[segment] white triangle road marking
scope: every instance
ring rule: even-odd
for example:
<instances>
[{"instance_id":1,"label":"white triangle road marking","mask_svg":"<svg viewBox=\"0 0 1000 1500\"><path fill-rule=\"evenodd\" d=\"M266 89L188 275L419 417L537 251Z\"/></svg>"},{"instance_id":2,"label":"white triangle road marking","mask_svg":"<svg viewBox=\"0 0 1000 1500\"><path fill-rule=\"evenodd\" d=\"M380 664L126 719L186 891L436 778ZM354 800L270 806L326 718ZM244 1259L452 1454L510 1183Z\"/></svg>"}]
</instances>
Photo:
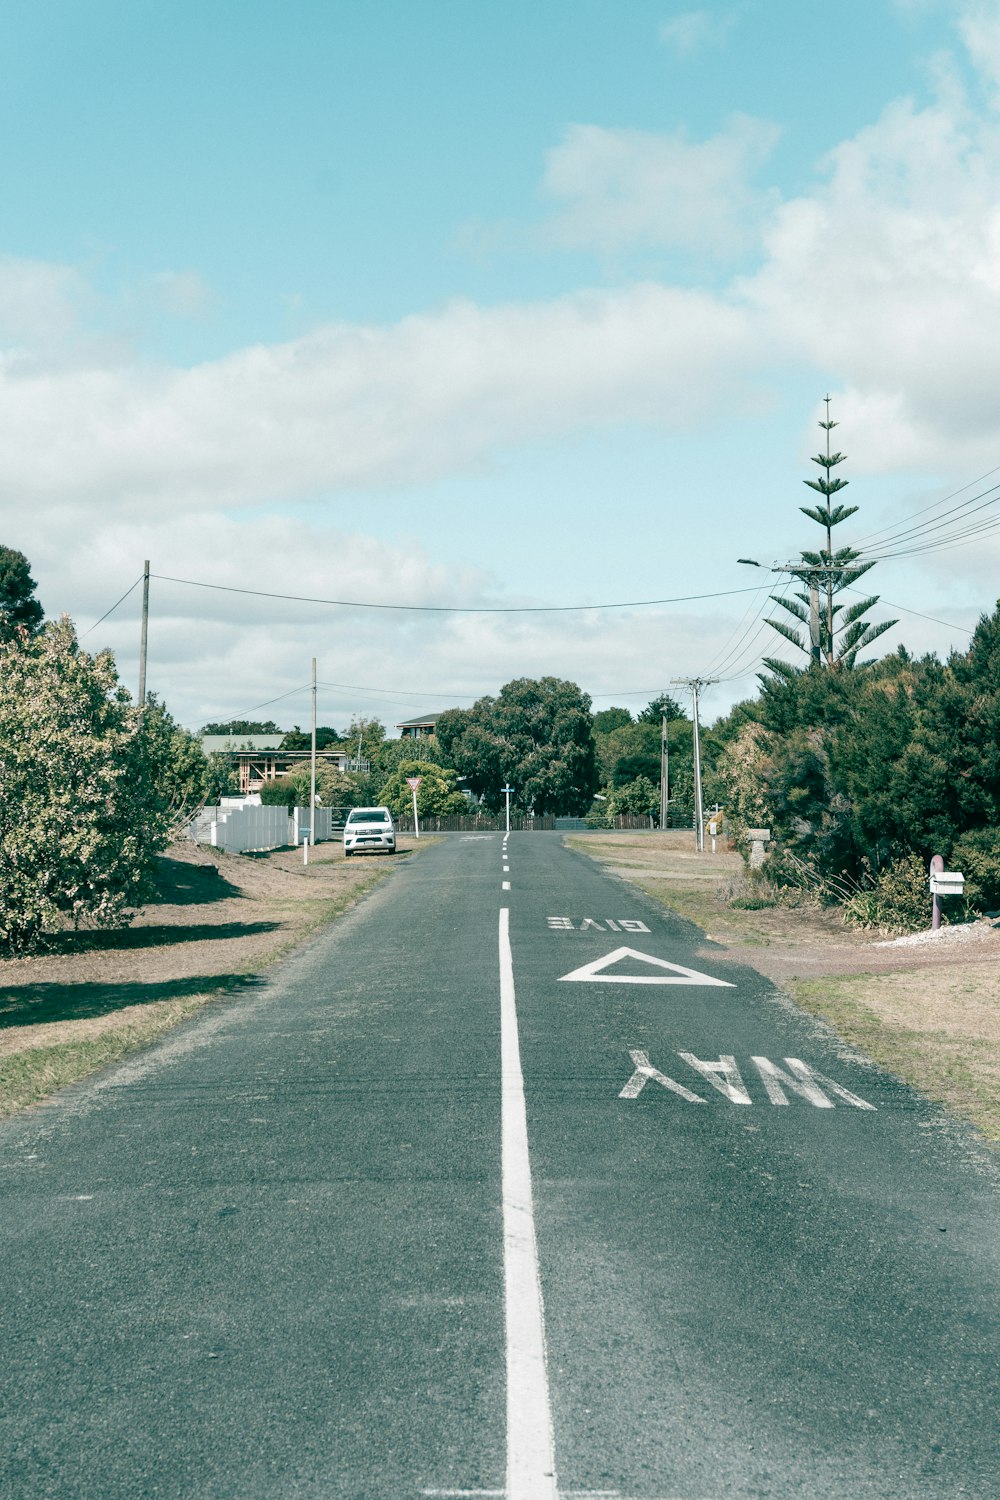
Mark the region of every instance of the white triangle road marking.
<instances>
[{"instance_id":1,"label":"white triangle road marking","mask_svg":"<svg viewBox=\"0 0 1000 1500\"><path fill-rule=\"evenodd\" d=\"M695 985L725 987L735 987L730 983L684 966L644 953L629 947L619 947L602 958L593 961L561 977L560 981L633 984L654 984ZM626 957L668 972L663 973L638 975L614 974L603 972Z\"/></svg>"}]
</instances>

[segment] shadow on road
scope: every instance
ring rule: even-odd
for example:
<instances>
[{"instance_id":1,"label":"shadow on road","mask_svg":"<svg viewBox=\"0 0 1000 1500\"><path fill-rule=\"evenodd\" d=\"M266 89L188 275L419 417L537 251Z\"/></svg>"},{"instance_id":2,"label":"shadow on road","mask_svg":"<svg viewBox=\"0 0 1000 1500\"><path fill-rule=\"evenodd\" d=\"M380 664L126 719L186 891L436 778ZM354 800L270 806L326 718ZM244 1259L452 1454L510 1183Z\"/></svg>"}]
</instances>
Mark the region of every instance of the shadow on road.
<instances>
[{"instance_id":1,"label":"shadow on road","mask_svg":"<svg viewBox=\"0 0 1000 1500\"><path fill-rule=\"evenodd\" d=\"M0 1028L57 1022L65 1020L101 1017L130 1006L143 1005L221 990L230 993L247 992L264 982L257 976L241 974L222 974L180 978L158 982L92 983L65 985L54 983L37 983L0 993Z\"/></svg>"}]
</instances>

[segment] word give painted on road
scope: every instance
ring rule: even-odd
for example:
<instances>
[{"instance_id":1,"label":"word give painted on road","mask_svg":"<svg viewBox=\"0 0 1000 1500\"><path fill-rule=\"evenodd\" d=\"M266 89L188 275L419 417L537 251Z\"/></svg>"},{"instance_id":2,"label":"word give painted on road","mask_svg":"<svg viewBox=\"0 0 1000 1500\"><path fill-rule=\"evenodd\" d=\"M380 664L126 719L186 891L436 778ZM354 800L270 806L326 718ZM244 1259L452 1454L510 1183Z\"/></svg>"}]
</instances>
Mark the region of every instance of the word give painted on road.
<instances>
[{"instance_id":1,"label":"word give painted on road","mask_svg":"<svg viewBox=\"0 0 1000 1500\"><path fill-rule=\"evenodd\" d=\"M641 920L620 918L616 920L605 918L601 921L592 917L585 917L577 927L575 918L550 916L546 919L549 930L564 931L583 931L588 930L603 931L608 930L616 932L620 931L650 933L650 928Z\"/></svg>"},{"instance_id":2,"label":"word give painted on road","mask_svg":"<svg viewBox=\"0 0 1000 1500\"><path fill-rule=\"evenodd\" d=\"M787 1056L783 1060L787 1067L782 1068L765 1056L753 1055L751 1059L770 1104L777 1106L788 1106L790 1093L796 1095L816 1108L825 1109L835 1108L833 1097L857 1109L875 1111L876 1107L800 1059ZM722 1055L717 1059L700 1059L688 1052L680 1051L676 1055L715 1090L731 1103L738 1105L753 1105L753 1101L734 1055ZM649 1083L653 1083L690 1103L703 1105L709 1101L654 1067L645 1051L628 1049L635 1070L618 1097L625 1099L637 1099Z\"/></svg>"},{"instance_id":3,"label":"word give painted on road","mask_svg":"<svg viewBox=\"0 0 1000 1500\"><path fill-rule=\"evenodd\" d=\"M676 963L627 947L621 947L560 977L559 981L651 985L695 985L719 987L736 987L731 983ZM627 959L647 966L656 972L635 974L604 972Z\"/></svg>"}]
</instances>

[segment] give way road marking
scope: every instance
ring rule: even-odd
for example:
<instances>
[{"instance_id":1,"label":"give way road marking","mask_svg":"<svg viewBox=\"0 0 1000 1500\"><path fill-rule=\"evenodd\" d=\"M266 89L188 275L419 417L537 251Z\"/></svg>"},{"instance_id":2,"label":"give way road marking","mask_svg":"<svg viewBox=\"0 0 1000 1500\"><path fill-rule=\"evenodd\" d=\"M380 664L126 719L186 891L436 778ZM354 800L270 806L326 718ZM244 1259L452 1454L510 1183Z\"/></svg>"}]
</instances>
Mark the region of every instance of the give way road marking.
<instances>
[{"instance_id":1,"label":"give way road marking","mask_svg":"<svg viewBox=\"0 0 1000 1500\"><path fill-rule=\"evenodd\" d=\"M560 981L628 984L691 985L734 987L731 983L628 947L619 947L607 955L560 977ZM667 972L637 975L604 973L609 967L627 958Z\"/></svg>"}]
</instances>

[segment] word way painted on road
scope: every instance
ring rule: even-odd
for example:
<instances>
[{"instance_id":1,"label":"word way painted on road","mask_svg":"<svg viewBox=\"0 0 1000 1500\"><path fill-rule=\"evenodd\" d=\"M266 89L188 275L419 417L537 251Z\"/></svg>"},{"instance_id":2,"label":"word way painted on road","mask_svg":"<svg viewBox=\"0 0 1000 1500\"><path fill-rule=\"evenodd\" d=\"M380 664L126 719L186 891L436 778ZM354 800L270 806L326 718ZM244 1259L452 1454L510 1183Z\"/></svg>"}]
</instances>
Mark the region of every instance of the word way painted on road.
<instances>
[{"instance_id":1,"label":"word way painted on road","mask_svg":"<svg viewBox=\"0 0 1000 1500\"><path fill-rule=\"evenodd\" d=\"M755 1056L751 1058L771 1105L788 1106L790 1093L797 1095L816 1108L827 1109L836 1107L830 1095L857 1109L873 1111L877 1108L801 1060L793 1057L784 1057L785 1069L764 1056ZM700 1059L688 1052L680 1051L676 1055L727 1100L738 1105L754 1104L734 1055L722 1055L717 1059ZM636 1099L651 1082L691 1103L706 1104L707 1100L653 1066L647 1053L638 1049L628 1049L635 1071L619 1094L619 1098Z\"/></svg>"},{"instance_id":2,"label":"word way painted on road","mask_svg":"<svg viewBox=\"0 0 1000 1500\"><path fill-rule=\"evenodd\" d=\"M604 930L649 933L651 929L641 920L620 918L616 920L604 918L603 922L591 917L586 917L576 927L576 919L568 917L551 917L546 918L549 930L564 930L583 931L587 930L606 931Z\"/></svg>"}]
</instances>

